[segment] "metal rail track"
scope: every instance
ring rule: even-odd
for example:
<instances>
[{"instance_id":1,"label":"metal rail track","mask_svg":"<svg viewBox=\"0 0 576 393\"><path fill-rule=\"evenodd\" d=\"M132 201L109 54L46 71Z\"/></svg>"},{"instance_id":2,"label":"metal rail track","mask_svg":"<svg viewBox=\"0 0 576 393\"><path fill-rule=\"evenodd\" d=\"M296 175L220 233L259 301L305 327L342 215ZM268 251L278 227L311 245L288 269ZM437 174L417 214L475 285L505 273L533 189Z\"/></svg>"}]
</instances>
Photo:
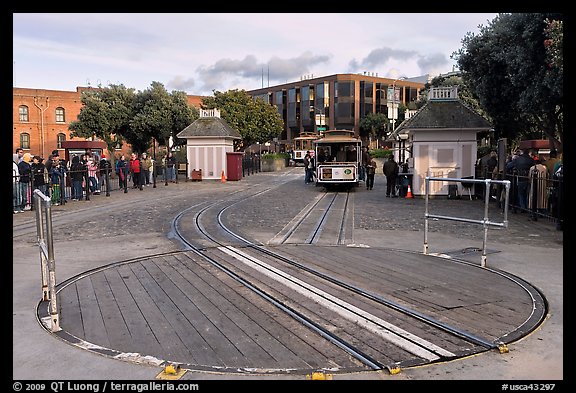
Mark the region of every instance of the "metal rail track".
<instances>
[{"instance_id":1,"label":"metal rail track","mask_svg":"<svg viewBox=\"0 0 576 393\"><path fill-rule=\"evenodd\" d=\"M330 302L330 307L345 310L340 312L354 314L354 318L360 318L369 329L387 332L380 334L394 335L402 348L431 362L441 361L456 357L453 353L445 350L423 339L381 320L377 317L306 284L295 278L281 272L256 258L241 251L218 239L203 227L200 217L219 203L215 202L203 208L195 215L194 220L197 230L223 252L243 261L290 286L302 292L309 291L311 297L323 298ZM248 240L229 229L222 221L222 215L238 201L220 209L217 216L219 228L243 246L311 274L315 277L352 292L408 316L465 341L481 346L487 350L500 347L502 343L495 343L456 328L358 287L316 270L299 262L267 249ZM346 351L351 355L375 370L386 368L391 371L398 367L398 363L384 364L369 356L363 351L325 328L256 285L209 256L204 249L193 245L178 228L178 223L185 211L174 220L174 231L183 243L198 255L205 259L291 316L303 323L318 334ZM320 231L329 209L326 209L316 227L316 231ZM336 196L334 195L328 206L332 206ZM313 209L309 209L307 215Z\"/></svg>"}]
</instances>

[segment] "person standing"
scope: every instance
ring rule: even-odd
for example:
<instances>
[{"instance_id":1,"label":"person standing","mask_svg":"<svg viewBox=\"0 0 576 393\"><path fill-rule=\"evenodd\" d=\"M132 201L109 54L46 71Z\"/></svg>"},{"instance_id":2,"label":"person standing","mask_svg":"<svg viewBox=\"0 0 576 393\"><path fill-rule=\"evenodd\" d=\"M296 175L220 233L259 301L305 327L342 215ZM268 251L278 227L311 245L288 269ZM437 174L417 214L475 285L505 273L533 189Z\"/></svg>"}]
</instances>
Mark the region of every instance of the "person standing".
<instances>
[{"instance_id":1,"label":"person standing","mask_svg":"<svg viewBox=\"0 0 576 393\"><path fill-rule=\"evenodd\" d=\"M517 177L517 188L518 206L523 211L527 211L528 207L528 190L530 185L529 178L529 170L534 164L534 159L528 154L528 150L524 149L517 157L512 159L506 166L507 171L511 171L513 175Z\"/></svg>"},{"instance_id":2,"label":"person standing","mask_svg":"<svg viewBox=\"0 0 576 393\"><path fill-rule=\"evenodd\" d=\"M364 181L366 178L366 171L367 167L371 161L371 157L366 146L363 146L361 150L361 164L359 168L359 180Z\"/></svg>"},{"instance_id":3,"label":"person standing","mask_svg":"<svg viewBox=\"0 0 576 393\"><path fill-rule=\"evenodd\" d=\"M22 160L18 164L19 175L20 175L19 181L20 205L20 210L31 210L30 198L30 194L31 174L32 174L31 167L31 157L30 153L25 153Z\"/></svg>"},{"instance_id":4,"label":"person standing","mask_svg":"<svg viewBox=\"0 0 576 393\"><path fill-rule=\"evenodd\" d=\"M132 152L129 167L133 183L133 188L138 188L142 191L141 174L141 162L137 154Z\"/></svg>"},{"instance_id":5,"label":"person standing","mask_svg":"<svg viewBox=\"0 0 576 393\"><path fill-rule=\"evenodd\" d=\"M104 153L103 153L99 161L99 165L100 185L100 190L104 191L103 187L105 183L107 195L109 195L110 187L109 183L110 179L111 171L111 164Z\"/></svg>"},{"instance_id":6,"label":"person standing","mask_svg":"<svg viewBox=\"0 0 576 393\"><path fill-rule=\"evenodd\" d=\"M148 156L146 152L143 152L141 158L143 177L143 183L146 187L150 185L150 173L152 165L152 162L151 157Z\"/></svg>"},{"instance_id":7,"label":"person standing","mask_svg":"<svg viewBox=\"0 0 576 393\"><path fill-rule=\"evenodd\" d=\"M176 162L176 158L173 156L172 152L168 152L168 154L166 158L166 165L167 181L174 182L175 182L176 178L175 173Z\"/></svg>"},{"instance_id":8,"label":"person standing","mask_svg":"<svg viewBox=\"0 0 576 393\"><path fill-rule=\"evenodd\" d=\"M79 201L83 199L83 192L82 185L85 175L85 168L81 161L79 156L75 155L72 159L70 170L70 175L72 182L72 201Z\"/></svg>"},{"instance_id":9,"label":"person standing","mask_svg":"<svg viewBox=\"0 0 576 393\"><path fill-rule=\"evenodd\" d=\"M91 194L98 195L100 194L99 187L99 183L97 177L98 165L95 161L93 157L89 156L86 164L88 172L88 177L90 184L90 190Z\"/></svg>"},{"instance_id":10,"label":"person standing","mask_svg":"<svg viewBox=\"0 0 576 393\"><path fill-rule=\"evenodd\" d=\"M303 159L303 161L305 172L305 184L309 184L311 182L310 177L310 172L309 168L311 160L311 157L309 153L307 151Z\"/></svg>"},{"instance_id":11,"label":"person standing","mask_svg":"<svg viewBox=\"0 0 576 393\"><path fill-rule=\"evenodd\" d=\"M547 186L548 172L546 166L542 164L540 159L536 159L533 166L529 170L530 183L528 197L528 205L532 214L531 218L536 219L537 218L536 214L545 212L547 208Z\"/></svg>"},{"instance_id":12,"label":"person standing","mask_svg":"<svg viewBox=\"0 0 576 393\"><path fill-rule=\"evenodd\" d=\"M120 189L124 189L124 192L127 193L127 180L129 168L128 169L128 164L125 159L125 155L123 154L122 154L116 163L116 174L118 174L119 178L119 187Z\"/></svg>"},{"instance_id":13,"label":"person standing","mask_svg":"<svg viewBox=\"0 0 576 393\"><path fill-rule=\"evenodd\" d=\"M65 166L60 160L58 155L52 157L52 163L51 168L49 172L51 183L52 190L51 199L52 204L58 206L63 200L61 193L64 176L66 171Z\"/></svg>"},{"instance_id":14,"label":"person standing","mask_svg":"<svg viewBox=\"0 0 576 393\"><path fill-rule=\"evenodd\" d=\"M13 213L15 214L24 212L20 209L21 203L20 191L19 184L19 168L17 163L19 160L18 154L14 152L13 157Z\"/></svg>"},{"instance_id":15,"label":"person standing","mask_svg":"<svg viewBox=\"0 0 576 393\"><path fill-rule=\"evenodd\" d=\"M46 170L44 162L43 164L43 160L40 156L36 155L33 158L33 162L31 166L32 176L32 182L33 190L38 189L45 195L47 190L46 181Z\"/></svg>"},{"instance_id":16,"label":"person standing","mask_svg":"<svg viewBox=\"0 0 576 393\"><path fill-rule=\"evenodd\" d=\"M367 164L365 168L366 184L366 188L367 190L371 190L373 189L375 173L376 173L377 164L376 164L375 160L371 159Z\"/></svg>"},{"instance_id":17,"label":"person standing","mask_svg":"<svg viewBox=\"0 0 576 393\"><path fill-rule=\"evenodd\" d=\"M399 167L394 158L391 154L388 159L383 166L383 172L386 177L387 184L386 185L386 197L396 197L396 184L399 171Z\"/></svg>"}]
</instances>

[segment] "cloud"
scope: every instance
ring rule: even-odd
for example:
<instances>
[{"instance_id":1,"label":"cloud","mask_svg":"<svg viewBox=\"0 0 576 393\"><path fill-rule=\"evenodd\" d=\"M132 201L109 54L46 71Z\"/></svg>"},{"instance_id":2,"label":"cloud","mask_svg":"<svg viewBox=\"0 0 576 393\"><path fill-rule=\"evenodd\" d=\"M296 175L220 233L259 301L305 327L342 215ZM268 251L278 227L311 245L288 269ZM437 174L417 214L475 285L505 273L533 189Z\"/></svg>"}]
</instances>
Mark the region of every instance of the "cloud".
<instances>
[{"instance_id":1,"label":"cloud","mask_svg":"<svg viewBox=\"0 0 576 393\"><path fill-rule=\"evenodd\" d=\"M423 55L416 51L410 50L395 49L387 47L383 47L372 50L363 60L352 59L349 63L349 71L352 72L374 69L388 64L414 62L418 65L421 73L433 73L446 68L449 63L445 55L441 53L436 53L427 55Z\"/></svg>"},{"instance_id":2,"label":"cloud","mask_svg":"<svg viewBox=\"0 0 576 393\"><path fill-rule=\"evenodd\" d=\"M424 56L420 56L417 62L420 68L423 73L429 73L434 74L438 73L443 70L450 64L444 53L437 53Z\"/></svg>"},{"instance_id":3,"label":"cloud","mask_svg":"<svg viewBox=\"0 0 576 393\"><path fill-rule=\"evenodd\" d=\"M315 55L310 52L305 52L296 57L286 59L275 56L266 62L259 62L255 55L248 55L243 59L239 60L233 59L221 59L208 66L201 66L196 69L198 75L198 79L203 81L200 90L207 91L218 90L228 86L231 80L236 81L243 80L261 80L263 76L275 83L284 83L288 80L292 80L310 71L316 65L329 62L331 57L328 55Z\"/></svg>"},{"instance_id":4,"label":"cloud","mask_svg":"<svg viewBox=\"0 0 576 393\"><path fill-rule=\"evenodd\" d=\"M385 64L392 60L406 61L410 59L418 56L417 51L411 51L394 49L387 47L382 47L371 51L364 59L359 62L355 59L351 60L349 64L350 71L354 72L363 69L372 69Z\"/></svg>"},{"instance_id":5,"label":"cloud","mask_svg":"<svg viewBox=\"0 0 576 393\"><path fill-rule=\"evenodd\" d=\"M279 83L283 83L287 80L292 80L299 77L304 74L309 73L316 66L322 64L329 63L331 56L327 55L315 55L311 52L308 51L296 57L288 59L283 59L276 57L271 58L268 64L270 68L270 78Z\"/></svg>"},{"instance_id":6,"label":"cloud","mask_svg":"<svg viewBox=\"0 0 576 393\"><path fill-rule=\"evenodd\" d=\"M169 91L175 90L188 92L192 91L195 85L195 81L194 78L186 78L182 76L176 76L167 82L166 89Z\"/></svg>"}]
</instances>

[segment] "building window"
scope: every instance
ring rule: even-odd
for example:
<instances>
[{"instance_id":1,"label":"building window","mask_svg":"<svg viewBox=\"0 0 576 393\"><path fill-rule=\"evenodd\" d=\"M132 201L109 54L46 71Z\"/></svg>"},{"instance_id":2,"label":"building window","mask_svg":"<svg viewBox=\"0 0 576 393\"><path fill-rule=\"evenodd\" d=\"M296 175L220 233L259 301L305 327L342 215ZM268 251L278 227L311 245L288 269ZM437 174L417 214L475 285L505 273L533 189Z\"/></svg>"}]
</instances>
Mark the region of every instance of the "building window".
<instances>
[{"instance_id":1,"label":"building window","mask_svg":"<svg viewBox=\"0 0 576 393\"><path fill-rule=\"evenodd\" d=\"M287 114L287 122L289 127L298 127L296 108L297 96L295 87L288 90Z\"/></svg>"},{"instance_id":2,"label":"building window","mask_svg":"<svg viewBox=\"0 0 576 393\"><path fill-rule=\"evenodd\" d=\"M62 149L62 147L61 145L63 141L66 141L66 135L63 133L58 133L57 136L57 147L58 149Z\"/></svg>"},{"instance_id":3,"label":"building window","mask_svg":"<svg viewBox=\"0 0 576 393\"><path fill-rule=\"evenodd\" d=\"M55 121L58 123L64 123L65 121L65 112L64 108L60 107L57 107L55 111Z\"/></svg>"},{"instance_id":4,"label":"building window","mask_svg":"<svg viewBox=\"0 0 576 393\"><path fill-rule=\"evenodd\" d=\"M311 107L311 101L310 94L311 90L308 86L304 86L300 89L301 105L302 105L301 110L301 118L305 126L311 126L311 118L310 114L311 110L310 105Z\"/></svg>"},{"instance_id":5,"label":"building window","mask_svg":"<svg viewBox=\"0 0 576 393\"><path fill-rule=\"evenodd\" d=\"M23 105L21 106L19 106L19 121L22 122L28 122L29 120L29 109L27 106Z\"/></svg>"},{"instance_id":6,"label":"building window","mask_svg":"<svg viewBox=\"0 0 576 393\"><path fill-rule=\"evenodd\" d=\"M21 133L20 136L20 147L22 147L24 149L30 149L30 135L27 133Z\"/></svg>"}]
</instances>

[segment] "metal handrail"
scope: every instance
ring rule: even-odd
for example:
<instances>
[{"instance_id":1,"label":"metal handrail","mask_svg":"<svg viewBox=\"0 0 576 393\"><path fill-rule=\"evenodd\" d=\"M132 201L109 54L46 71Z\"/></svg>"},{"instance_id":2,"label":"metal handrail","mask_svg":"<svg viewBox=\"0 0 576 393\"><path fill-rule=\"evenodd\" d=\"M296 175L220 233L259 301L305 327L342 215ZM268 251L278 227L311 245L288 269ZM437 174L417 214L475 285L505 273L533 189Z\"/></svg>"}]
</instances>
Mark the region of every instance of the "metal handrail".
<instances>
[{"instance_id":1,"label":"metal handrail","mask_svg":"<svg viewBox=\"0 0 576 393\"><path fill-rule=\"evenodd\" d=\"M486 266L486 249L488 229L491 226L508 228L508 205L510 186L510 180L504 180L482 179L431 177L427 176L425 179L425 219L424 242L424 254L428 254L428 227L430 218L449 220L477 224L481 224L484 229L484 233L481 264L482 268ZM486 189L490 189L491 183L505 185L505 197L504 220L500 222L489 221L488 210L490 198L489 193L485 193L484 210L484 217L482 220L468 219L468 218L437 215L429 213L429 181L455 182L466 183L485 183Z\"/></svg>"},{"instance_id":2,"label":"metal handrail","mask_svg":"<svg viewBox=\"0 0 576 393\"><path fill-rule=\"evenodd\" d=\"M49 301L49 309L51 325L51 331L56 332L61 330L59 323L59 316L57 302L56 288L55 265L53 242L53 236L51 210L51 199L44 195L39 189L35 189L33 194L34 199L37 231L37 239L40 251L42 284L42 301Z\"/></svg>"}]
</instances>

